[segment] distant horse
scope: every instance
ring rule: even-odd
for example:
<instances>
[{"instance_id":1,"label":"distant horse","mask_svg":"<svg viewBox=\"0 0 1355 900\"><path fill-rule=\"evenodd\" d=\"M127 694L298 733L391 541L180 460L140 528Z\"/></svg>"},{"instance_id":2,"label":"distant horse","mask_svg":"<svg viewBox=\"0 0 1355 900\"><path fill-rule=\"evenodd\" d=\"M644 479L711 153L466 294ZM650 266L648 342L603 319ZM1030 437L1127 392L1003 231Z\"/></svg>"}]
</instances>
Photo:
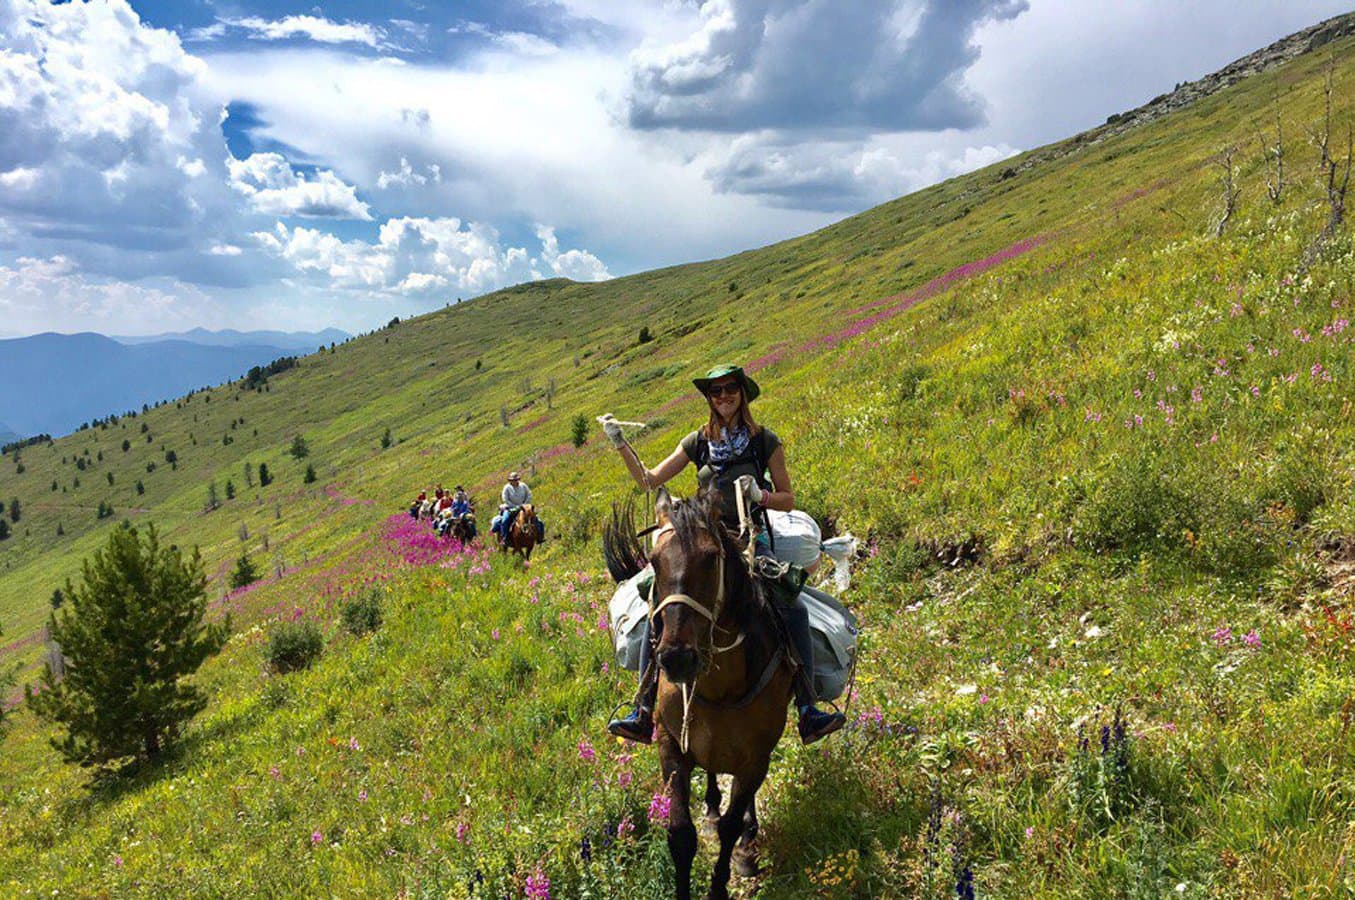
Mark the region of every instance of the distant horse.
<instances>
[{"instance_id":1,"label":"distant horse","mask_svg":"<svg viewBox=\"0 0 1355 900\"><path fill-rule=\"evenodd\" d=\"M501 545L501 549L506 552L511 549L519 553L525 559L529 559L533 548L540 538L540 523L536 516L533 504L528 503L521 506L509 529L507 540Z\"/></svg>"},{"instance_id":2,"label":"distant horse","mask_svg":"<svg viewBox=\"0 0 1355 900\"><path fill-rule=\"evenodd\" d=\"M464 546L469 545L476 535L475 516L471 513L467 513L459 517L453 518L450 527L449 536Z\"/></svg>"},{"instance_id":3,"label":"distant horse","mask_svg":"<svg viewBox=\"0 0 1355 900\"><path fill-rule=\"evenodd\" d=\"M655 715L662 774L671 805L667 843L676 868L676 894L685 900L691 896L691 871L698 836L690 815L690 777L695 766L708 772L707 802L719 803L713 775L726 772L734 777L729 805L716 824L720 845L708 897L727 898L731 861L741 875L757 874L755 796L767 774L772 753L784 730L793 683L783 641L761 584L749 572L741 553L746 549L721 523L718 493L706 492L691 500L674 500L661 488L654 508L658 529L653 553L649 555L655 575L650 597L652 632L663 631L654 653L660 671ZM616 511L604 532L604 555L611 575L618 583L636 575L646 559L628 515Z\"/></svg>"}]
</instances>

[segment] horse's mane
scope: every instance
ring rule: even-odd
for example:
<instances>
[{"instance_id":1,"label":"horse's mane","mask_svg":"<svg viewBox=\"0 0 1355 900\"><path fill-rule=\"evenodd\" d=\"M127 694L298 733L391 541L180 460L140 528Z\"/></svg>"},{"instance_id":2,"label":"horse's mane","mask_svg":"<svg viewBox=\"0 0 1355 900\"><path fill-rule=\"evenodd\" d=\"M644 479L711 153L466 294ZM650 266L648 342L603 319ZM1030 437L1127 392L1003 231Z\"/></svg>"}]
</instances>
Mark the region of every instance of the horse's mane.
<instances>
[{"instance_id":1,"label":"horse's mane","mask_svg":"<svg viewBox=\"0 0 1355 900\"><path fill-rule=\"evenodd\" d=\"M609 573L614 581L619 584L638 574L646 563L646 554L637 534L634 524L634 500L628 500L623 506L613 503L610 520L603 528L603 556Z\"/></svg>"},{"instance_id":2,"label":"horse's mane","mask_svg":"<svg viewBox=\"0 0 1355 900\"><path fill-rule=\"evenodd\" d=\"M706 489L689 499L673 498L669 512L669 520L676 540L685 555L693 554L702 532L708 533L720 543L727 562L725 569L726 595L731 602L730 610L741 628L748 627L758 611L766 608L768 602L760 580L751 576L741 558L747 544L723 525L720 516L720 495L713 489ZM603 554L609 573L615 582L620 583L639 573L647 563L647 555L634 526L634 501L629 499L624 505L613 504L610 522L603 528Z\"/></svg>"}]
</instances>

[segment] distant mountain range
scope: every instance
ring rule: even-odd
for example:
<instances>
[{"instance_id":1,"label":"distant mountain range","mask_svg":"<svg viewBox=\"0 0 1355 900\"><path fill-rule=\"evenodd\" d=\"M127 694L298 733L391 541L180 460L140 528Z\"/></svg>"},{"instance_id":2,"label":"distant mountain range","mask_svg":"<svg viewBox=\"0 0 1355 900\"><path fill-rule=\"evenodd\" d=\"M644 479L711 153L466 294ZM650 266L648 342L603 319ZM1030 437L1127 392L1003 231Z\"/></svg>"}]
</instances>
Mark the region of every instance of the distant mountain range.
<instances>
[{"instance_id":1,"label":"distant mountain range","mask_svg":"<svg viewBox=\"0 0 1355 900\"><path fill-rule=\"evenodd\" d=\"M267 363L279 357L314 352L320 345L346 340L350 335L334 328L315 333L208 331L197 329L183 334L115 339L90 332L70 335L50 333L0 341L0 443L45 432L56 436L72 432L84 422L180 396L189 390L218 384L244 375L251 367Z\"/></svg>"},{"instance_id":2,"label":"distant mountain range","mask_svg":"<svg viewBox=\"0 0 1355 900\"><path fill-rule=\"evenodd\" d=\"M164 341L182 341L201 345L227 347L258 346L268 346L298 351L313 352L320 346L347 340L351 335L338 329L330 328L319 332L239 331L231 329L216 331L196 328L189 331L145 336L110 336L112 340L127 345L141 345Z\"/></svg>"}]
</instances>

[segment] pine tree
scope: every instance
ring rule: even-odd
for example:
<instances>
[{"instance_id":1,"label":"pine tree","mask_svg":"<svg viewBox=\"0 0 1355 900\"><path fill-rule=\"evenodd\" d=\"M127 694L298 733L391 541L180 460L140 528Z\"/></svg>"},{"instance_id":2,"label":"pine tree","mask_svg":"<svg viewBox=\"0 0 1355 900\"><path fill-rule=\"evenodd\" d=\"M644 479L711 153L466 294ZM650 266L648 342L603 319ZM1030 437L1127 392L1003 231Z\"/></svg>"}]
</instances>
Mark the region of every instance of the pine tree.
<instances>
[{"instance_id":1,"label":"pine tree","mask_svg":"<svg viewBox=\"0 0 1355 900\"><path fill-rule=\"evenodd\" d=\"M308 464L303 479L304 483L310 484L316 481L316 474L312 464Z\"/></svg>"},{"instance_id":2,"label":"pine tree","mask_svg":"<svg viewBox=\"0 0 1355 900\"><path fill-rule=\"evenodd\" d=\"M220 504L218 498L216 486L214 481L209 482L209 487L206 504L206 511L212 511L218 508Z\"/></svg>"},{"instance_id":3,"label":"pine tree","mask_svg":"<svg viewBox=\"0 0 1355 900\"><path fill-rule=\"evenodd\" d=\"M571 440L574 447L581 447L587 441L588 425L587 417L581 413L574 417L572 424Z\"/></svg>"},{"instance_id":4,"label":"pine tree","mask_svg":"<svg viewBox=\"0 0 1355 900\"><path fill-rule=\"evenodd\" d=\"M17 524L20 520L21 516L21 508L19 499L15 496L11 501L8 507L9 516L12 522Z\"/></svg>"},{"instance_id":5,"label":"pine tree","mask_svg":"<svg viewBox=\"0 0 1355 900\"><path fill-rule=\"evenodd\" d=\"M266 463L260 463L258 470L259 483L261 487L266 487L272 482L273 478L268 469Z\"/></svg>"},{"instance_id":6,"label":"pine tree","mask_svg":"<svg viewBox=\"0 0 1355 900\"><path fill-rule=\"evenodd\" d=\"M8 522L3 519L0 519L0 541L6 540L10 535L10 527Z\"/></svg>"},{"instance_id":7,"label":"pine tree","mask_svg":"<svg viewBox=\"0 0 1355 900\"><path fill-rule=\"evenodd\" d=\"M63 726L66 734L51 741L67 761L102 767L133 755L156 759L184 723L206 706L206 698L198 688L180 682L225 645L228 625L206 623L206 578L198 550L185 560L176 546L163 547L153 525L143 535L130 525L114 528L106 545L85 561L80 585L67 581L64 591L66 603L49 618L49 632L66 659L65 675L58 678L47 664L40 692L27 691L28 706L43 719Z\"/></svg>"},{"instance_id":8,"label":"pine tree","mask_svg":"<svg viewBox=\"0 0 1355 900\"><path fill-rule=\"evenodd\" d=\"M228 479L225 484L225 494L227 501L235 499L235 489L232 481Z\"/></svg>"},{"instance_id":9,"label":"pine tree","mask_svg":"<svg viewBox=\"0 0 1355 900\"><path fill-rule=\"evenodd\" d=\"M393 440L390 428L386 427L380 443L382 449L388 449L392 444Z\"/></svg>"},{"instance_id":10,"label":"pine tree","mask_svg":"<svg viewBox=\"0 0 1355 900\"><path fill-rule=\"evenodd\" d=\"M242 553L237 562L236 567L229 578L232 589L237 589L251 584L259 579L260 574L247 553Z\"/></svg>"},{"instance_id":11,"label":"pine tree","mask_svg":"<svg viewBox=\"0 0 1355 900\"><path fill-rule=\"evenodd\" d=\"M308 445L301 435L296 434L288 451L295 459L299 460L307 456L309 452Z\"/></svg>"}]
</instances>

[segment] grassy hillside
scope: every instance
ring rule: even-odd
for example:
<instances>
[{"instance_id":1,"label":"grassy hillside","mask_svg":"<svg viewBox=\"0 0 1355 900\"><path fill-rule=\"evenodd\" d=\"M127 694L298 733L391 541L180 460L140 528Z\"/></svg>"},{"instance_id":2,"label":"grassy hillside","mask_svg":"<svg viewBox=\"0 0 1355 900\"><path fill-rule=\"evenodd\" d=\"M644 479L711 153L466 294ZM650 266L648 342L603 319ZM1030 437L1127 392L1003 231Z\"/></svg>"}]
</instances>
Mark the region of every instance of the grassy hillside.
<instances>
[{"instance_id":1,"label":"grassy hillside","mask_svg":"<svg viewBox=\"0 0 1355 900\"><path fill-rule=\"evenodd\" d=\"M238 634L200 676L214 698L166 766L93 786L46 747L44 726L19 712L0 758L0 879L9 893L396 894L515 896L546 878L554 896L666 896L669 866L661 831L649 822L658 777L653 753L605 741L604 719L634 682L611 667L596 525L628 482L606 442L569 445L570 419L608 411L652 424L635 446L652 463L701 417L688 380L714 360L747 360L765 389L755 411L785 439L800 506L869 540L848 599L869 629L849 731L809 750L785 742L764 795L764 896L948 895L970 877L981 893L1010 896L1323 895L1355 889L1350 863L1351 560L1355 529L1350 327L1355 247L1344 230L1306 271L1300 261L1327 218L1303 129L1321 124L1327 47L1125 134L1074 138L1028 169L1018 159L911 195L802 238L736 256L589 285L550 281L501 291L309 356L258 391L231 384L24 451L0 464L0 499L22 501L15 537L0 544L0 654L33 680L50 593L124 516L204 550L219 611L232 613ZM510 467L524 469L555 537L530 565L427 546L397 515L419 486L462 482L488 501ZM329 635L326 655L311 672L267 676L259 647L275 621L313 617ZM1268 200L1257 134L1272 125L1279 96L1291 183L1278 204ZM353 639L337 623L336 601L373 590L384 599L387 622L375 636ZM1221 200L1216 154L1233 145L1242 202L1222 238L1212 236ZM1339 131L1351 120L1352 40L1333 44ZM224 575L243 550L271 572L261 585L228 595ZM244 476L263 462L278 479L264 489ZM310 444L306 460L286 455L295 434ZM221 506L203 511L213 482Z\"/></svg>"}]
</instances>

